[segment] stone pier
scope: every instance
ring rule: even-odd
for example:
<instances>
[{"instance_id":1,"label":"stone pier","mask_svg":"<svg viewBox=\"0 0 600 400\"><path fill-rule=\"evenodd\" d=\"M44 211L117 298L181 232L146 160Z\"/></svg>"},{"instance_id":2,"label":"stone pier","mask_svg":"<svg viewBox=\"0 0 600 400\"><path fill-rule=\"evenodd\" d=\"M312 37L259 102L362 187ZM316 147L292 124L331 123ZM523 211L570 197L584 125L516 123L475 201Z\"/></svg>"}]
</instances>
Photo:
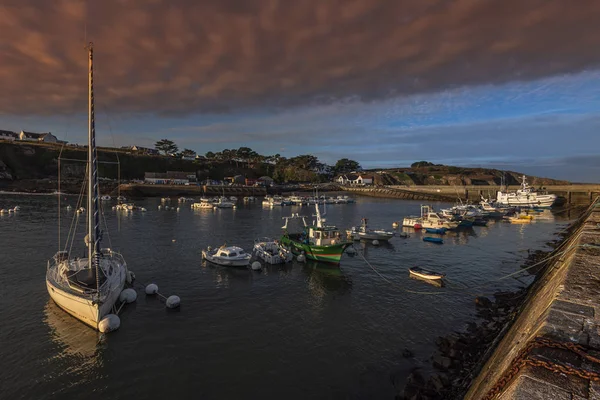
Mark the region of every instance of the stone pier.
<instances>
[{"instance_id":1,"label":"stone pier","mask_svg":"<svg viewBox=\"0 0 600 400\"><path fill-rule=\"evenodd\" d=\"M579 221L570 236L558 247L543 274L533 285L514 322L473 381L465 399L471 400L492 399L540 399L565 400L600 399L600 202L597 198Z\"/></svg>"}]
</instances>

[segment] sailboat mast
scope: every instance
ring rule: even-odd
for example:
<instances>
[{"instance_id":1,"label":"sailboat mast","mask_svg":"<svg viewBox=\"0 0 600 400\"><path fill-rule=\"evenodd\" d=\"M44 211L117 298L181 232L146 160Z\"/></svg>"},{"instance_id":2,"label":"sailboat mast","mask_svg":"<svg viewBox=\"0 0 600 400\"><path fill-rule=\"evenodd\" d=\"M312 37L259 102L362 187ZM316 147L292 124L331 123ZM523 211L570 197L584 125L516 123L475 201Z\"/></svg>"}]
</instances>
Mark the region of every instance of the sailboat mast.
<instances>
[{"instance_id":1,"label":"sailboat mast","mask_svg":"<svg viewBox=\"0 0 600 400\"><path fill-rule=\"evenodd\" d=\"M98 182L97 165L97 156L95 140L95 118L94 103L93 80L93 42L88 43L89 65L89 78L88 115L89 120L88 139L88 236L88 258L90 267L96 268L97 289L99 290L99 275L98 271L99 259L99 255L98 251L100 239L99 216Z\"/></svg>"}]
</instances>

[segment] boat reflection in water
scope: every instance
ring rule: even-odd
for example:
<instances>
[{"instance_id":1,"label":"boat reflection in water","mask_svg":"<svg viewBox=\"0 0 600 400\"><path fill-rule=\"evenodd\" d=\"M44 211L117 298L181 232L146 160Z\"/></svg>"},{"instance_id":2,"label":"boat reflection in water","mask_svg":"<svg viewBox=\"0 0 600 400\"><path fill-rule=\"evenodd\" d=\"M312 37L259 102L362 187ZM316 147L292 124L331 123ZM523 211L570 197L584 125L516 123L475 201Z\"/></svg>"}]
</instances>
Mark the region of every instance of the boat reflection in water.
<instances>
[{"instance_id":1,"label":"boat reflection in water","mask_svg":"<svg viewBox=\"0 0 600 400\"><path fill-rule=\"evenodd\" d=\"M346 276L338 266L331 266L326 263L320 263L315 261L307 260L302 270L307 276L307 282L309 290L313 296L320 299L324 297L328 294L344 294L352 289L352 282L350 278Z\"/></svg>"},{"instance_id":2,"label":"boat reflection in water","mask_svg":"<svg viewBox=\"0 0 600 400\"><path fill-rule=\"evenodd\" d=\"M438 287L440 288L445 286L444 280L440 279L434 279L436 280L431 279L427 279L412 275L409 275L409 278L412 279L426 283L433 286Z\"/></svg>"},{"instance_id":3,"label":"boat reflection in water","mask_svg":"<svg viewBox=\"0 0 600 400\"><path fill-rule=\"evenodd\" d=\"M104 335L94 330L89 329L87 326L63 311L49 298L44 310L44 321L49 328L50 340L58 346L57 355L53 357L53 361L59 364L64 364L64 369L69 372L72 380L74 375L79 378L79 383L75 378L71 384L83 383L93 380L97 377L97 369L101 367L102 363L102 359L99 354L104 347Z\"/></svg>"}]
</instances>

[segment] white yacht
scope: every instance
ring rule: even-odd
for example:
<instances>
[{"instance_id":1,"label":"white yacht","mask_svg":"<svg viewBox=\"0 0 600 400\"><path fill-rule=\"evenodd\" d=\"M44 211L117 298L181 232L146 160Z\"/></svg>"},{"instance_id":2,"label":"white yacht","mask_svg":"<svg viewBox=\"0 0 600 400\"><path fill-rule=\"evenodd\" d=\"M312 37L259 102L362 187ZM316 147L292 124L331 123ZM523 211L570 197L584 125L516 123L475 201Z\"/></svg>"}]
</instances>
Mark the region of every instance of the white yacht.
<instances>
[{"instance_id":1,"label":"white yacht","mask_svg":"<svg viewBox=\"0 0 600 400\"><path fill-rule=\"evenodd\" d=\"M245 252L242 248L235 246L226 246L224 245L218 248L212 250L210 246L206 250L202 250L202 258L218 265L240 267L248 266L251 258L251 254Z\"/></svg>"},{"instance_id":2,"label":"white yacht","mask_svg":"<svg viewBox=\"0 0 600 400\"><path fill-rule=\"evenodd\" d=\"M221 197L215 205L218 208L235 208L235 204L227 199L227 197Z\"/></svg>"},{"instance_id":3,"label":"white yacht","mask_svg":"<svg viewBox=\"0 0 600 400\"><path fill-rule=\"evenodd\" d=\"M549 194L542 192L538 192L527 183L525 174L522 178L521 188L515 192L503 191L498 191L497 194L496 203L503 206L535 207L550 207L555 204L557 197L555 194Z\"/></svg>"},{"instance_id":4,"label":"white yacht","mask_svg":"<svg viewBox=\"0 0 600 400\"><path fill-rule=\"evenodd\" d=\"M95 133L93 85L93 47L91 42L88 47L89 61L89 110L88 155L87 183L88 187L87 200L87 233L84 240L87 254L83 257L75 257L66 250L59 250L47 264L46 281L47 289L50 296L57 305L69 314L95 329L103 330L101 322L107 315L111 313L129 277L126 263L122 255L109 249L101 247L102 234L100 227L100 211L98 187L98 166ZM68 237L74 238L76 234L77 223ZM64 249L71 249L72 241L65 245Z\"/></svg>"}]
</instances>

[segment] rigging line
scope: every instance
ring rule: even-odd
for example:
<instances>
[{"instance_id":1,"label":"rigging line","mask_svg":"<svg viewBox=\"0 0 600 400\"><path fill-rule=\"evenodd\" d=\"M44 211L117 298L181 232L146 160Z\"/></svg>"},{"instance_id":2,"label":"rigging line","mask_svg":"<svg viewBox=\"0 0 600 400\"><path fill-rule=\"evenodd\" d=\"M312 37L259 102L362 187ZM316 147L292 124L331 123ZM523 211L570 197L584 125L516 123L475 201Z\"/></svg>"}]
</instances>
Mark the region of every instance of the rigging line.
<instances>
[{"instance_id":1,"label":"rigging line","mask_svg":"<svg viewBox=\"0 0 600 400\"><path fill-rule=\"evenodd\" d=\"M77 211L79 208L82 201L84 189L86 184L85 178L82 184L74 212L76 212L71 222L71 224L65 245L64 250L66 251L70 240L71 244L69 250L69 255L72 248L73 243L75 235L76 235L78 219L79 217Z\"/></svg>"},{"instance_id":2,"label":"rigging line","mask_svg":"<svg viewBox=\"0 0 600 400\"><path fill-rule=\"evenodd\" d=\"M379 272L364 256L360 251L357 252L369 267L380 277L389 284L398 288L406 292L415 294L432 295L437 295L446 294L446 292L419 291L414 291L403 287L397 284L390 280Z\"/></svg>"},{"instance_id":3,"label":"rigging line","mask_svg":"<svg viewBox=\"0 0 600 400\"><path fill-rule=\"evenodd\" d=\"M111 118L106 108L103 103L101 103L101 107L103 110L106 117L107 122L111 136L113 144L114 153L117 159L118 170L117 189L118 193L117 194L119 198L120 196L120 177L121 173L120 164L120 160L119 155L116 149L116 143L110 120Z\"/></svg>"}]
</instances>

